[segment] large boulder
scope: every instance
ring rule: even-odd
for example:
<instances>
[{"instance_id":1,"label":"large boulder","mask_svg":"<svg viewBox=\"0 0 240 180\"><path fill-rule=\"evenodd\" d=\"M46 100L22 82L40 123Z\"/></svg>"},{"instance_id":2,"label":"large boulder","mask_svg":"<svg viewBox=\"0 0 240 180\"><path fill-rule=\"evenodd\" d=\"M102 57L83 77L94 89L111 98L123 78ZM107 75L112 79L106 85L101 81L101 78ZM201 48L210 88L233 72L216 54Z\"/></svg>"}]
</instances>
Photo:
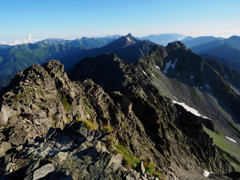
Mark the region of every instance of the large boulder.
<instances>
[{"instance_id":1,"label":"large boulder","mask_svg":"<svg viewBox=\"0 0 240 180\"><path fill-rule=\"evenodd\" d=\"M7 106L2 105L0 108L1 109L0 112L0 125L6 125L8 121L9 116L10 118L11 113L10 108Z\"/></svg>"}]
</instances>

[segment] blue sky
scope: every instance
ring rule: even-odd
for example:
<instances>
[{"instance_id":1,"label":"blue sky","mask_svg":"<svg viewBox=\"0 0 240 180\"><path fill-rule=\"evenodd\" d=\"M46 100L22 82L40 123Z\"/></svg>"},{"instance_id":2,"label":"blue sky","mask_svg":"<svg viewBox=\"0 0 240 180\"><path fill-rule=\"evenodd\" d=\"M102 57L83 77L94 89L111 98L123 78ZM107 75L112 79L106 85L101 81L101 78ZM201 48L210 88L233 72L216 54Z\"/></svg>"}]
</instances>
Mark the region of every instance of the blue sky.
<instances>
[{"instance_id":1,"label":"blue sky","mask_svg":"<svg viewBox=\"0 0 240 180\"><path fill-rule=\"evenodd\" d=\"M84 37L99 37L116 34L125 35L131 32L135 37L140 37L152 34L171 33L177 33L196 37L199 36L207 36L211 35L215 36L228 37L232 35L240 35L240 0L147 0L122 0L120 1L112 0L30 0L0 0L0 43L19 42L25 42L48 38L55 38L72 39Z\"/></svg>"}]
</instances>

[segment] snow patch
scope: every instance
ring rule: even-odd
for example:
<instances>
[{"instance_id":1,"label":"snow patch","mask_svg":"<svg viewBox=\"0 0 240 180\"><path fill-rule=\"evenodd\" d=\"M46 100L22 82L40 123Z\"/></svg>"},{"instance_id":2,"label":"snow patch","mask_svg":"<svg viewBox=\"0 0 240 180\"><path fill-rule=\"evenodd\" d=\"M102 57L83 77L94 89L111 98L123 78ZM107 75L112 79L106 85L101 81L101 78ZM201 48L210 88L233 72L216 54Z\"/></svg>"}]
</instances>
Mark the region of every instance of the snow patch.
<instances>
[{"instance_id":1,"label":"snow patch","mask_svg":"<svg viewBox=\"0 0 240 180\"><path fill-rule=\"evenodd\" d=\"M178 41L180 41L184 39L186 37L181 37L183 38L178 38Z\"/></svg>"},{"instance_id":2,"label":"snow patch","mask_svg":"<svg viewBox=\"0 0 240 180\"><path fill-rule=\"evenodd\" d=\"M157 65L156 68L160 69L159 65L158 67Z\"/></svg>"},{"instance_id":3,"label":"snow patch","mask_svg":"<svg viewBox=\"0 0 240 180\"><path fill-rule=\"evenodd\" d=\"M143 70L143 72L147 77L147 75Z\"/></svg>"},{"instance_id":4,"label":"snow patch","mask_svg":"<svg viewBox=\"0 0 240 180\"><path fill-rule=\"evenodd\" d=\"M235 143L238 143L233 139L231 138L226 136L227 139Z\"/></svg>"},{"instance_id":5,"label":"snow patch","mask_svg":"<svg viewBox=\"0 0 240 180\"><path fill-rule=\"evenodd\" d=\"M211 174L213 174L213 172L210 172L206 170L204 170L203 175L203 176L207 177Z\"/></svg>"},{"instance_id":6,"label":"snow patch","mask_svg":"<svg viewBox=\"0 0 240 180\"><path fill-rule=\"evenodd\" d=\"M155 75L151 73L153 77Z\"/></svg>"},{"instance_id":7,"label":"snow patch","mask_svg":"<svg viewBox=\"0 0 240 180\"><path fill-rule=\"evenodd\" d=\"M228 76L224 75L225 78L228 79Z\"/></svg>"},{"instance_id":8,"label":"snow patch","mask_svg":"<svg viewBox=\"0 0 240 180\"><path fill-rule=\"evenodd\" d=\"M208 86L210 85L206 85L207 88L212 89Z\"/></svg>"},{"instance_id":9,"label":"snow patch","mask_svg":"<svg viewBox=\"0 0 240 180\"><path fill-rule=\"evenodd\" d=\"M171 64L172 60L167 63L166 64L165 70L163 72L165 75L167 71L170 66L172 66L173 70L175 67L176 63L178 59L176 59L174 63L175 64Z\"/></svg>"},{"instance_id":10,"label":"snow patch","mask_svg":"<svg viewBox=\"0 0 240 180\"><path fill-rule=\"evenodd\" d=\"M184 103L182 102L178 102L174 100L171 101L175 104L179 104L180 105L188 111L197 116L202 117L208 119L210 119L211 121L211 119L207 117L202 115L195 109L190 107Z\"/></svg>"},{"instance_id":11,"label":"snow patch","mask_svg":"<svg viewBox=\"0 0 240 180\"><path fill-rule=\"evenodd\" d=\"M174 64L173 63L172 67L175 68L176 63L178 59L176 57Z\"/></svg>"},{"instance_id":12,"label":"snow patch","mask_svg":"<svg viewBox=\"0 0 240 180\"><path fill-rule=\"evenodd\" d=\"M127 36L127 40L131 42L133 41L128 37Z\"/></svg>"},{"instance_id":13,"label":"snow patch","mask_svg":"<svg viewBox=\"0 0 240 180\"><path fill-rule=\"evenodd\" d=\"M191 79L193 79L193 76L191 76Z\"/></svg>"}]
</instances>

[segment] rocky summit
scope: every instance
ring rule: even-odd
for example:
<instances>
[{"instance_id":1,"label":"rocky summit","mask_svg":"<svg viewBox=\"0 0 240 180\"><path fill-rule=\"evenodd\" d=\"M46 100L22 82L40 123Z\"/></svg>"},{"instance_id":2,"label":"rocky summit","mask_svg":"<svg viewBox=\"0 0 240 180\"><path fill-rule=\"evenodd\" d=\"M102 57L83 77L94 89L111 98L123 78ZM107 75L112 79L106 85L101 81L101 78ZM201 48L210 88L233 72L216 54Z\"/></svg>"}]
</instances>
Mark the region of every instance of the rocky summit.
<instances>
[{"instance_id":1,"label":"rocky summit","mask_svg":"<svg viewBox=\"0 0 240 180\"><path fill-rule=\"evenodd\" d=\"M131 83L123 92L117 91L105 92L102 87L96 84L90 78L82 81L70 81L62 64L54 59L41 65L34 65L18 73L8 86L2 89L0 96L0 118L1 129L0 134L0 179L91 179L150 179L205 179L204 173L210 172L209 178L216 179L230 179L225 175L235 172L229 161L225 160L214 144L212 139L204 132L203 127L198 117L176 105L168 98L162 95L156 87L146 82L145 84Z\"/></svg>"}]
</instances>

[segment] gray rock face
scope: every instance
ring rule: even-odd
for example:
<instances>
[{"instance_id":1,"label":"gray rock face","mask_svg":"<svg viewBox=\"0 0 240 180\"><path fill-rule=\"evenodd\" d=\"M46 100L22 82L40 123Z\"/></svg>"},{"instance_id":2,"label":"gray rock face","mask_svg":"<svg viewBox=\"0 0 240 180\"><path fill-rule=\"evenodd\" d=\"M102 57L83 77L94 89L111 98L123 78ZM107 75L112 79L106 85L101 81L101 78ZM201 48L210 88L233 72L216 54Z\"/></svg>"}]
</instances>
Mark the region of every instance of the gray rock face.
<instances>
[{"instance_id":1,"label":"gray rock face","mask_svg":"<svg viewBox=\"0 0 240 180\"><path fill-rule=\"evenodd\" d=\"M43 178L48 174L54 171L55 170L55 166L51 163L47 164L43 166L35 171L34 172L33 176L33 180L37 180Z\"/></svg>"},{"instance_id":2,"label":"gray rock face","mask_svg":"<svg viewBox=\"0 0 240 180\"><path fill-rule=\"evenodd\" d=\"M11 112L9 107L7 106L1 106L0 109L0 125L6 125L8 121L8 119L10 116Z\"/></svg>"},{"instance_id":3,"label":"gray rock face","mask_svg":"<svg viewBox=\"0 0 240 180\"><path fill-rule=\"evenodd\" d=\"M142 174L145 174L145 168L143 162L142 160L141 163L140 162L136 168L136 170Z\"/></svg>"},{"instance_id":4,"label":"gray rock face","mask_svg":"<svg viewBox=\"0 0 240 180\"><path fill-rule=\"evenodd\" d=\"M10 143L6 142L2 142L0 146L0 158L5 156L7 151L12 148L12 145Z\"/></svg>"}]
</instances>

